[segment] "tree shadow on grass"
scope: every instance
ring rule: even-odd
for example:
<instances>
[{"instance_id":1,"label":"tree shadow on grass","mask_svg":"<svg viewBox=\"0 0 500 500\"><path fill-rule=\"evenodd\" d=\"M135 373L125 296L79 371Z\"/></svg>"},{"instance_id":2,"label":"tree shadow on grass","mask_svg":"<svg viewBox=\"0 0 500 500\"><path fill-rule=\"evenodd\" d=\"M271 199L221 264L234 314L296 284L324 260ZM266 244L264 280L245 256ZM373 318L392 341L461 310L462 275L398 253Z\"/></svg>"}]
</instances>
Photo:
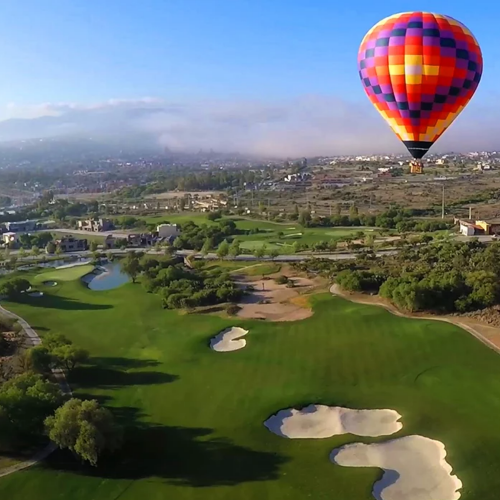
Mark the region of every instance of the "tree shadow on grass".
<instances>
[{"instance_id":1,"label":"tree shadow on grass","mask_svg":"<svg viewBox=\"0 0 500 500\"><path fill-rule=\"evenodd\" d=\"M99 366L103 366L117 368L130 369L134 369L151 367L160 365L160 361L149 359L138 359L119 357L92 357L91 360L92 364Z\"/></svg>"},{"instance_id":2,"label":"tree shadow on grass","mask_svg":"<svg viewBox=\"0 0 500 500\"><path fill-rule=\"evenodd\" d=\"M45 294L41 297L36 298L24 297L20 298L17 302L29 305L33 307L39 307L47 309L76 310L104 310L113 308L113 305L103 304L92 304L64 297L57 296L55 295Z\"/></svg>"},{"instance_id":3,"label":"tree shadow on grass","mask_svg":"<svg viewBox=\"0 0 500 500\"><path fill-rule=\"evenodd\" d=\"M68 452L57 452L46 461L44 466L60 471L66 471L82 475L111 479L126 479L135 480L156 477L175 485L196 487L229 486L246 482L276 480L280 477L280 467L287 462L288 458L278 454L254 450L235 444L230 439L211 437L213 430L206 428L175 427L152 424L144 424L137 427L127 429L125 437L125 445L117 454L103 459L97 468L77 463Z\"/></svg>"},{"instance_id":4,"label":"tree shadow on grass","mask_svg":"<svg viewBox=\"0 0 500 500\"><path fill-rule=\"evenodd\" d=\"M70 376L70 384L74 389L87 388L118 388L123 386L142 385L150 385L171 383L178 380L179 376L157 371L126 371L100 366L83 366L75 369Z\"/></svg>"}]
</instances>

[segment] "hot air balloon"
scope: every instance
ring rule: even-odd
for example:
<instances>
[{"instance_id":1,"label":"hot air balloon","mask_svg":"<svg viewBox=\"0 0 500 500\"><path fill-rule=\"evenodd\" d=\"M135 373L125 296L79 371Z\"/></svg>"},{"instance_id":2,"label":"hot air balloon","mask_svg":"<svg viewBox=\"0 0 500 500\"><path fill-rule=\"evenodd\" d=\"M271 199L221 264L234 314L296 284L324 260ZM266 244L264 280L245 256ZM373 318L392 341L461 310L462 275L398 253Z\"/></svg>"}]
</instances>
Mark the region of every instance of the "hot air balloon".
<instances>
[{"instance_id":1,"label":"hot air balloon","mask_svg":"<svg viewBox=\"0 0 500 500\"><path fill-rule=\"evenodd\" d=\"M358 59L359 74L366 93L372 103L406 147L413 158L412 171L422 172L421 159L462 111L475 93L481 78L483 67L481 50L474 36L462 23L448 16L425 12L408 12L390 16L377 23L365 36L359 48Z\"/></svg>"}]
</instances>

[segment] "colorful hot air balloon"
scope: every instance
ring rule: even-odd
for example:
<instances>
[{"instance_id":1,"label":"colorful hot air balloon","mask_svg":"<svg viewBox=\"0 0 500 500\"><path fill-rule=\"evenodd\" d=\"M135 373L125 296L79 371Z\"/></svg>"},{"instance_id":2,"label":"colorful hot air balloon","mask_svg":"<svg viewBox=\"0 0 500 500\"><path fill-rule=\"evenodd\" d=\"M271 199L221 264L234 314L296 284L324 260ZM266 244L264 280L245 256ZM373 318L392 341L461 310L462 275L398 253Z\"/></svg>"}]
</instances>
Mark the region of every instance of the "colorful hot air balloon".
<instances>
[{"instance_id":1,"label":"colorful hot air balloon","mask_svg":"<svg viewBox=\"0 0 500 500\"><path fill-rule=\"evenodd\" d=\"M472 34L463 24L448 16L425 12L408 12L394 15L380 21L365 36L361 44L358 55L359 76L369 99L416 160L420 160L461 112L475 93L482 75L483 61L480 47Z\"/></svg>"}]
</instances>

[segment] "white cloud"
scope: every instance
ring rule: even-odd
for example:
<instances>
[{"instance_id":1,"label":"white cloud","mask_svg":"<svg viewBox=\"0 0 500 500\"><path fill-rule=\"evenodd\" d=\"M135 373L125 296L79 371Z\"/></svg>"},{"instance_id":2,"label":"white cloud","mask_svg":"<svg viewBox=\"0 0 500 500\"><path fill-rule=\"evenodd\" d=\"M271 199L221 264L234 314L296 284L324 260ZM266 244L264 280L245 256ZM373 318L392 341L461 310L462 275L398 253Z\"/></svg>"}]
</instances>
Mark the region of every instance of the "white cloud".
<instances>
[{"instance_id":1,"label":"white cloud","mask_svg":"<svg viewBox=\"0 0 500 500\"><path fill-rule=\"evenodd\" d=\"M8 117L31 118L46 116L56 117L48 127L37 133L41 135L54 135L66 131L73 133L98 133L111 132L118 135L126 133L148 134L154 137L160 145L175 149L209 149L278 156L305 156L335 154L359 154L375 152L405 152L404 148L367 99L352 103L333 96L310 95L274 102L251 100L218 100L184 103L167 101L151 97L135 99L113 99L98 103L47 103L31 106L24 106L13 103L6 106L5 113ZM449 150L500 149L498 142L500 128L496 120L496 110L473 102L443 136L433 149L437 151ZM2 139L2 129L8 122L0 123L0 139ZM30 128L30 134L36 133Z\"/></svg>"}]
</instances>

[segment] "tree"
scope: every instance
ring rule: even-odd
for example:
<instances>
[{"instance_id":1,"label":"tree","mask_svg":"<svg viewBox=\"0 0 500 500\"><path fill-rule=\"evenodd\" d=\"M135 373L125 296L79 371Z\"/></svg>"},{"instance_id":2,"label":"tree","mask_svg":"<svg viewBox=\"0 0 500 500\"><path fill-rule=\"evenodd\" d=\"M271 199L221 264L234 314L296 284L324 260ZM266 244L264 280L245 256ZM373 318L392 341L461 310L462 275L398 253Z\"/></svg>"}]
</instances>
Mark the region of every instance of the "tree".
<instances>
[{"instance_id":1,"label":"tree","mask_svg":"<svg viewBox=\"0 0 500 500\"><path fill-rule=\"evenodd\" d=\"M358 217L359 216L359 212L357 206L353 204L350 208L349 211L349 218L352 220Z\"/></svg>"},{"instance_id":2,"label":"tree","mask_svg":"<svg viewBox=\"0 0 500 500\"><path fill-rule=\"evenodd\" d=\"M50 352L51 351L59 347L67 345L71 345L72 343L67 337L62 334L54 333L49 333L43 336L43 346L47 348Z\"/></svg>"},{"instance_id":3,"label":"tree","mask_svg":"<svg viewBox=\"0 0 500 500\"><path fill-rule=\"evenodd\" d=\"M229 253L229 248L230 248L229 244L227 240L223 240L217 249L217 255L220 260L223 260Z\"/></svg>"},{"instance_id":4,"label":"tree","mask_svg":"<svg viewBox=\"0 0 500 500\"><path fill-rule=\"evenodd\" d=\"M228 255L234 258L241 254L241 250L239 241L236 239L234 239L229 248Z\"/></svg>"},{"instance_id":5,"label":"tree","mask_svg":"<svg viewBox=\"0 0 500 500\"><path fill-rule=\"evenodd\" d=\"M109 262L113 262L114 260L114 256L113 252L109 251L106 254L106 256Z\"/></svg>"},{"instance_id":6,"label":"tree","mask_svg":"<svg viewBox=\"0 0 500 500\"><path fill-rule=\"evenodd\" d=\"M272 248L269 252L269 257L273 260L275 260L280 254L280 253L279 249L275 248Z\"/></svg>"},{"instance_id":7,"label":"tree","mask_svg":"<svg viewBox=\"0 0 500 500\"><path fill-rule=\"evenodd\" d=\"M40 250L38 246L34 245L31 249L31 252L34 257L38 256L40 254Z\"/></svg>"},{"instance_id":8,"label":"tree","mask_svg":"<svg viewBox=\"0 0 500 500\"><path fill-rule=\"evenodd\" d=\"M50 241L51 242L48 242L45 248L47 254L54 254L56 251L56 246L54 242Z\"/></svg>"},{"instance_id":9,"label":"tree","mask_svg":"<svg viewBox=\"0 0 500 500\"><path fill-rule=\"evenodd\" d=\"M29 281L25 279L21 278L13 278L0 284L0 296L5 296L10 299L14 299L19 298L21 294L27 291L31 286Z\"/></svg>"},{"instance_id":10,"label":"tree","mask_svg":"<svg viewBox=\"0 0 500 500\"><path fill-rule=\"evenodd\" d=\"M311 220L311 214L309 210L305 210L300 213L298 221L302 226L307 227Z\"/></svg>"},{"instance_id":11,"label":"tree","mask_svg":"<svg viewBox=\"0 0 500 500\"><path fill-rule=\"evenodd\" d=\"M214 221L221 218L222 216L221 212L219 211L213 211L215 212L211 212L207 215L207 219L210 221Z\"/></svg>"},{"instance_id":12,"label":"tree","mask_svg":"<svg viewBox=\"0 0 500 500\"><path fill-rule=\"evenodd\" d=\"M23 259L24 258L26 257L26 250L23 248L22 247L19 251L19 258Z\"/></svg>"},{"instance_id":13,"label":"tree","mask_svg":"<svg viewBox=\"0 0 500 500\"><path fill-rule=\"evenodd\" d=\"M254 250L254 254L256 258L261 259L265 257L267 249L267 245L265 244L261 245L263 246L258 247Z\"/></svg>"},{"instance_id":14,"label":"tree","mask_svg":"<svg viewBox=\"0 0 500 500\"><path fill-rule=\"evenodd\" d=\"M369 234L365 236L364 241L365 246L370 247L368 248L373 248L375 240L375 238L373 234Z\"/></svg>"},{"instance_id":15,"label":"tree","mask_svg":"<svg viewBox=\"0 0 500 500\"><path fill-rule=\"evenodd\" d=\"M88 351L81 348L76 347L73 345L62 345L52 350L51 354L54 360L54 364L67 370L68 371L72 371L76 366L76 365L84 362L88 359L89 355Z\"/></svg>"},{"instance_id":16,"label":"tree","mask_svg":"<svg viewBox=\"0 0 500 500\"><path fill-rule=\"evenodd\" d=\"M23 362L25 370L31 370L38 373L45 374L49 372L52 366L53 359L48 349L44 346L37 346L32 348L25 351L24 356Z\"/></svg>"},{"instance_id":17,"label":"tree","mask_svg":"<svg viewBox=\"0 0 500 500\"><path fill-rule=\"evenodd\" d=\"M98 243L94 240L90 242L89 248L91 252L96 252L98 249Z\"/></svg>"},{"instance_id":18,"label":"tree","mask_svg":"<svg viewBox=\"0 0 500 500\"><path fill-rule=\"evenodd\" d=\"M58 255L62 255L64 252L64 250L60 247L62 246L57 245L55 253Z\"/></svg>"},{"instance_id":19,"label":"tree","mask_svg":"<svg viewBox=\"0 0 500 500\"><path fill-rule=\"evenodd\" d=\"M46 417L50 415L62 402L63 397L58 385L49 382L43 379L41 375L28 372L13 378L3 384L0 389L0 407L3 408L16 433L22 436L32 436L41 434L43 430L43 423Z\"/></svg>"},{"instance_id":20,"label":"tree","mask_svg":"<svg viewBox=\"0 0 500 500\"><path fill-rule=\"evenodd\" d=\"M213 239L209 237L207 237L204 242L202 247L201 250L202 255L207 255L213 247Z\"/></svg>"},{"instance_id":21,"label":"tree","mask_svg":"<svg viewBox=\"0 0 500 500\"><path fill-rule=\"evenodd\" d=\"M56 410L54 415L46 418L45 423L46 432L51 440L62 449L68 449L82 460L87 461L93 466L97 466L99 457L106 451L114 452L120 448L122 441L122 430L116 424L110 411L100 406L96 400L82 400L73 398Z\"/></svg>"},{"instance_id":22,"label":"tree","mask_svg":"<svg viewBox=\"0 0 500 500\"><path fill-rule=\"evenodd\" d=\"M167 242L165 245L164 251L164 255L167 256L171 256L175 253L175 249L171 243Z\"/></svg>"},{"instance_id":23,"label":"tree","mask_svg":"<svg viewBox=\"0 0 500 500\"><path fill-rule=\"evenodd\" d=\"M122 264L122 268L125 273L131 278L133 283L135 283L136 279L140 272L140 264L138 255L134 252L129 252L124 260Z\"/></svg>"}]
</instances>

